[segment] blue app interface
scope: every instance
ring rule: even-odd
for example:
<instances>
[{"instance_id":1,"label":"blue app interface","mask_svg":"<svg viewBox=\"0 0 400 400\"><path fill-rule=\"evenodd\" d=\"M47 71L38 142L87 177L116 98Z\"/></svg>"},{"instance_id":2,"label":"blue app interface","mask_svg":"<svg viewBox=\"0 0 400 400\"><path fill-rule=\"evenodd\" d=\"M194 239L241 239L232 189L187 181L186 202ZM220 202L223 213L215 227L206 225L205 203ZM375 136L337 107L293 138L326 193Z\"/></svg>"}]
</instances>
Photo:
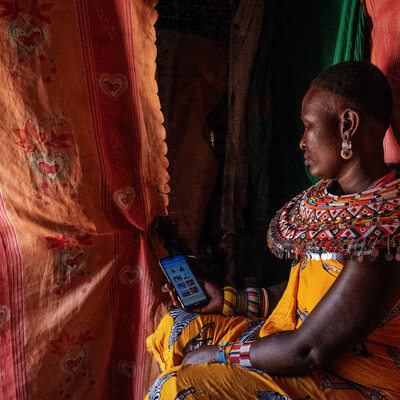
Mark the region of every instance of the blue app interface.
<instances>
[{"instance_id":1,"label":"blue app interface","mask_svg":"<svg viewBox=\"0 0 400 400\"><path fill-rule=\"evenodd\" d=\"M171 281L173 282L176 289L185 306L189 306L193 304L206 299L206 298L192 272L188 266L183 256L179 255L169 259L163 259L162 264Z\"/></svg>"}]
</instances>

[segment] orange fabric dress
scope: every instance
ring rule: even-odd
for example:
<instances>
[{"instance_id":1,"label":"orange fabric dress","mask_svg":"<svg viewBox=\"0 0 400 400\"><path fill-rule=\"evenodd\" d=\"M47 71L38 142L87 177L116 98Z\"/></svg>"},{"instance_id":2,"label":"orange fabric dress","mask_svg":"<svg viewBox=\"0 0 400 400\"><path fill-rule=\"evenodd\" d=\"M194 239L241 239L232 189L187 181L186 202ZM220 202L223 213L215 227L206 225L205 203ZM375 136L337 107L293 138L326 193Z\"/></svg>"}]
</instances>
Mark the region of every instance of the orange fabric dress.
<instances>
[{"instance_id":1,"label":"orange fabric dress","mask_svg":"<svg viewBox=\"0 0 400 400\"><path fill-rule=\"evenodd\" d=\"M292 269L288 285L283 297L270 317L265 321L237 316L225 317L218 315L206 315L190 314L180 310L173 310L164 318L156 332L147 339L147 346L159 363L163 372L151 389L146 399L181 399L185 398L208 399L230 398L235 399L313 399L400 399L400 301L378 328L362 343L335 363L331 371L316 370L306 376L298 377L282 377L274 376L255 370L247 370L241 367L210 362L204 365L179 365L184 355L190 350L204 345L253 340L283 330L292 330L297 328L321 299L340 273L342 266L337 260L312 260L296 264Z\"/></svg>"}]
</instances>

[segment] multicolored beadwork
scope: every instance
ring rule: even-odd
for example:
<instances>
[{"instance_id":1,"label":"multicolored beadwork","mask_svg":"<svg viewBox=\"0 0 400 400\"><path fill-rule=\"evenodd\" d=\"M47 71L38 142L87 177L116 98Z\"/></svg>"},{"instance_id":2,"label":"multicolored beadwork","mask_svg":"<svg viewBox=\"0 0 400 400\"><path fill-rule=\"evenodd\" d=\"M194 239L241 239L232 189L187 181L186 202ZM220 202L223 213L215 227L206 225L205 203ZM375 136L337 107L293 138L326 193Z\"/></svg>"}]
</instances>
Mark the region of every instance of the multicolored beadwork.
<instances>
[{"instance_id":1,"label":"multicolored beadwork","mask_svg":"<svg viewBox=\"0 0 400 400\"><path fill-rule=\"evenodd\" d=\"M229 286L225 286L227 287L224 287L224 295L223 306L222 315L227 316L232 316L235 312L236 308L237 296L237 292L235 288Z\"/></svg>"},{"instance_id":2,"label":"multicolored beadwork","mask_svg":"<svg viewBox=\"0 0 400 400\"><path fill-rule=\"evenodd\" d=\"M257 317L259 313L260 299L259 297L257 288L252 287L248 287L244 290L247 292L247 297L248 301L247 306L247 316L252 318L256 318Z\"/></svg>"},{"instance_id":3,"label":"multicolored beadwork","mask_svg":"<svg viewBox=\"0 0 400 400\"><path fill-rule=\"evenodd\" d=\"M362 192L354 194L338 196L330 194L329 190L335 182L331 180L323 180L312 186L294 198L278 211L271 223L268 233L268 243L271 250L278 257L321 259L340 259L344 256L356 256L362 261L362 256L368 256L373 260L379 253L379 249L385 249L388 262L395 256L400 261L400 178L388 184Z\"/></svg>"},{"instance_id":4,"label":"multicolored beadwork","mask_svg":"<svg viewBox=\"0 0 400 400\"><path fill-rule=\"evenodd\" d=\"M230 344L229 352L225 350L225 354L226 358L228 364L240 366L248 368L252 368L252 364L250 358L250 351L251 345L255 342L251 341L241 343L236 343Z\"/></svg>"}]
</instances>

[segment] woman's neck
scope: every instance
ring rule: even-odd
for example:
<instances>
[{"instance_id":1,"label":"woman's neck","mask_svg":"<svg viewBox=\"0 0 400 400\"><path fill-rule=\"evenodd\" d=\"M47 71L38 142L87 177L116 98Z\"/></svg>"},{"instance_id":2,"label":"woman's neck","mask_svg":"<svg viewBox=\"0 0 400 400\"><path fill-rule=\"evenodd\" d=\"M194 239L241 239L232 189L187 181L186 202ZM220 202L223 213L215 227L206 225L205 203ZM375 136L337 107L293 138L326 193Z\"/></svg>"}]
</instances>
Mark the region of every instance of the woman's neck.
<instances>
[{"instance_id":1,"label":"woman's neck","mask_svg":"<svg viewBox=\"0 0 400 400\"><path fill-rule=\"evenodd\" d=\"M360 166L355 166L347 171L344 175L337 179L337 181L341 188L342 194L349 194L358 193L369 189L377 181L385 175L390 171L386 164L382 163L382 164L373 166L375 168L360 168Z\"/></svg>"}]
</instances>

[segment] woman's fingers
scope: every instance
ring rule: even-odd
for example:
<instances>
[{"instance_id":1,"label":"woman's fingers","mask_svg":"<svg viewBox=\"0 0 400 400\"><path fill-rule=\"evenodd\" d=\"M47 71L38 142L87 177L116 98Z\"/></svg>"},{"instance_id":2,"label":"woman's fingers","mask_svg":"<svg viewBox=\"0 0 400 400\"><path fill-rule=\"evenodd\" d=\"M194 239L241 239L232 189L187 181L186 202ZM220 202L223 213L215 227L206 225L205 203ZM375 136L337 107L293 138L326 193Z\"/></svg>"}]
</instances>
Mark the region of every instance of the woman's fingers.
<instances>
[{"instance_id":1,"label":"woman's fingers","mask_svg":"<svg viewBox=\"0 0 400 400\"><path fill-rule=\"evenodd\" d=\"M209 299L208 303L202 306L190 308L187 310L191 312L202 313L221 313L223 305L223 290L211 282L205 281L199 279L204 291ZM182 306L178 299L177 295L175 291L170 283L165 283L164 290L167 291L172 301L172 304L176 307L182 309Z\"/></svg>"},{"instance_id":2,"label":"woman's fingers","mask_svg":"<svg viewBox=\"0 0 400 400\"><path fill-rule=\"evenodd\" d=\"M170 296L171 299L174 306L179 308L183 308L178 300L176 293L173 289L172 286L168 283L167 282L164 286L166 290Z\"/></svg>"}]
</instances>

